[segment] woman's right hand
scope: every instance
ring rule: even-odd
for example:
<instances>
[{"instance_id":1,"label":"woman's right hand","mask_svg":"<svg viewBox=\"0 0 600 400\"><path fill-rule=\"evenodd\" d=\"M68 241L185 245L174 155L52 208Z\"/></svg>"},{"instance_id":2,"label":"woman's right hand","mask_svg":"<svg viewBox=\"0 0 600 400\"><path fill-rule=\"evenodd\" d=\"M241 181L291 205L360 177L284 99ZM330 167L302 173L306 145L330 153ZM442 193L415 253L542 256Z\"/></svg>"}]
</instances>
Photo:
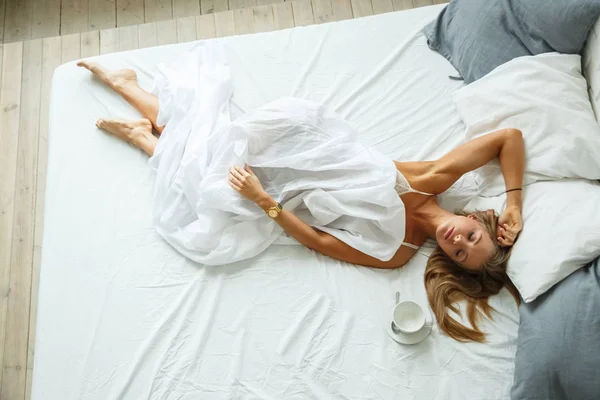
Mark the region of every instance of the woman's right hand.
<instances>
[{"instance_id":1,"label":"woman's right hand","mask_svg":"<svg viewBox=\"0 0 600 400\"><path fill-rule=\"evenodd\" d=\"M502 247L508 247L513 246L522 228L523 224L521 212L520 208L516 206L508 206L500 216L498 220L497 237L498 244Z\"/></svg>"},{"instance_id":2,"label":"woman's right hand","mask_svg":"<svg viewBox=\"0 0 600 400\"><path fill-rule=\"evenodd\" d=\"M257 203L269 195L264 190L259 180L248 165L242 167L235 166L229 169L229 185L244 197L253 202Z\"/></svg>"}]
</instances>

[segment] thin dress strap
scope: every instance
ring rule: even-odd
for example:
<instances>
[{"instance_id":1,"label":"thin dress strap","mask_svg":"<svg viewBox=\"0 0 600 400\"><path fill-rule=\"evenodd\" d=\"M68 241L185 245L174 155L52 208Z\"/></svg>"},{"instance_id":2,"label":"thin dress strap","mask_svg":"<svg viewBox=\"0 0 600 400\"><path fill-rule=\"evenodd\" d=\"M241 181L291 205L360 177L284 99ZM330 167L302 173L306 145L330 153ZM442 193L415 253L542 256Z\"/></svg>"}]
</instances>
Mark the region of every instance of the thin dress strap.
<instances>
[{"instance_id":1,"label":"thin dress strap","mask_svg":"<svg viewBox=\"0 0 600 400\"><path fill-rule=\"evenodd\" d=\"M404 242L402 242L402 245L409 248L417 250L419 250L420 247L416 245L410 243Z\"/></svg>"},{"instance_id":2,"label":"thin dress strap","mask_svg":"<svg viewBox=\"0 0 600 400\"><path fill-rule=\"evenodd\" d=\"M404 177L400 171L397 171L396 178L395 190L399 196L409 193L416 193L429 196L433 196L433 194L428 193L419 191L412 188L409 183L407 179Z\"/></svg>"}]
</instances>

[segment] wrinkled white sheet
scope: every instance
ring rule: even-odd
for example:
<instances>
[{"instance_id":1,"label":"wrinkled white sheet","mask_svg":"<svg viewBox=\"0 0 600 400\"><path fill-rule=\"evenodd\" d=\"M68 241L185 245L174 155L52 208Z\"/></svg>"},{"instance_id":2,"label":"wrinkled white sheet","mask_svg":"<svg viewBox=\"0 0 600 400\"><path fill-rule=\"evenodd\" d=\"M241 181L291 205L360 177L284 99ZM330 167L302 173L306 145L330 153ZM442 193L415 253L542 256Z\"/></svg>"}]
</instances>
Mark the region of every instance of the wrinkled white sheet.
<instances>
[{"instance_id":1,"label":"wrinkled white sheet","mask_svg":"<svg viewBox=\"0 0 600 400\"><path fill-rule=\"evenodd\" d=\"M44 245L41 271L33 391L33 399L328 399L508 399L512 378L518 318L516 305L506 291L491 300L497 311L494 321L481 324L490 333L487 344L461 344L442 335L436 326L424 343L406 347L393 342L385 332L396 289L406 298L427 305L422 279L426 257L420 254L401 270L381 271L337 262L298 246L272 246L256 258L215 268L198 265L186 259L164 242L152 227L152 187L155 178L144 154L97 130L93 124L99 117L137 118L137 114L124 102L71 63L58 69L53 82ZM258 35L221 39L231 64L233 84L232 112L233 118L283 96L293 96L324 103L356 128L361 142L392 158L417 160L439 156L460 143L465 130L452 105L450 94L463 84L446 78L456 72L441 56L429 50L418 30L439 13L438 6L338 23ZM128 66L138 69L142 85L149 88L158 63L169 61L194 45L184 44L104 56L98 60L112 68ZM475 192L471 175L458 183L442 200L448 208L462 207Z\"/></svg>"},{"instance_id":2,"label":"wrinkled white sheet","mask_svg":"<svg viewBox=\"0 0 600 400\"><path fill-rule=\"evenodd\" d=\"M357 131L339 116L319 103L290 97L278 99L249 112L232 122L230 118L229 105L232 91L229 65L221 45L213 42L203 42L166 65L161 65L154 82L160 106L157 125L165 126L150 163L157 171L153 200L155 226L162 237L181 253L194 261L207 265L220 265L255 257L282 236L283 230L257 206L228 186L229 167L250 165L269 194L287 210L293 212L309 225L329 233L366 254L385 261L391 259L401 245L405 232L405 216L403 203L394 188L398 171L390 158L357 142Z\"/></svg>"}]
</instances>

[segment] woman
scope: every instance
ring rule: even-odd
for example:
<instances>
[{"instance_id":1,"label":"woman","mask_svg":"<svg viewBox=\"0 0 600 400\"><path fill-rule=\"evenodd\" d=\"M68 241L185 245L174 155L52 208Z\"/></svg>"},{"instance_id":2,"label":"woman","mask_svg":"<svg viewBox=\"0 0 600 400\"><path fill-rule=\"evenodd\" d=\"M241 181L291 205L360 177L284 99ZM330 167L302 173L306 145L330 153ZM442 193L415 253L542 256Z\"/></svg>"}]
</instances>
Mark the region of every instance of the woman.
<instances>
[{"instance_id":1,"label":"woman","mask_svg":"<svg viewBox=\"0 0 600 400\"><path fill-rule=\"evenodd\" d=\"M221 49L209 43L203 43L194 50L183 54L171 66L161 66L155 81L155 95L145 91L138 85L135 72L131 70L111 71L93 62L78 62L127 100L145 117L139 121L99 120L96 125L146 152L157 171L155 191L155 227L162 237L184 255L200 263L217 265L252 257L276 242L284 242L287 235L309 248L336 259L359 265L381 268L397 268L407 263L427 237L435 238L439 246L428 263L426 281L429 299L442 330L458 340L484 340L475 323L477 306L487 313L487 298L506 285L512 288L505 271L509 250L521 229L521 191L524 151L521 132L515 129L500 130L460 146L439 160L424 162L393 162L358 143L353 129L338 116L321 105L298 99L282 99L246 114L232 123L229 119L229 102L232 91L227 63ZM497 157L500 161L507 188L507 207L499 219L491 212L452 214L439 207L434 196L446 190L465 173L481 166ZM447 315L447 308L460 299L467 299L473 329L464 327ZM152 133L153 128L161 137L160 142Z\"/></svg>"}]
</instances>

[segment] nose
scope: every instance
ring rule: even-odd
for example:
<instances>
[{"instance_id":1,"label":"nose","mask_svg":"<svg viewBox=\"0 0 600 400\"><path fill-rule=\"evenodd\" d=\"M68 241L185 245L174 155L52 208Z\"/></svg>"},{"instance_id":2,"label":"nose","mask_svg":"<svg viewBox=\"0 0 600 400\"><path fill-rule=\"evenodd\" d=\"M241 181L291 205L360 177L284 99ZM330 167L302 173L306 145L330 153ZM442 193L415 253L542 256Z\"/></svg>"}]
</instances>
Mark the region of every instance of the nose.
<instances>
[{"instance_id":1,"label":"nose","mask_svg":"<svg viewBox=\"0 0 600 400\"><path fill-rule=\"evenodd\" d=\"M458 244L462 242L463 238L462 235L458 234L454 237L453 243L456 244Z\"/></svg>"}]
</instances>

